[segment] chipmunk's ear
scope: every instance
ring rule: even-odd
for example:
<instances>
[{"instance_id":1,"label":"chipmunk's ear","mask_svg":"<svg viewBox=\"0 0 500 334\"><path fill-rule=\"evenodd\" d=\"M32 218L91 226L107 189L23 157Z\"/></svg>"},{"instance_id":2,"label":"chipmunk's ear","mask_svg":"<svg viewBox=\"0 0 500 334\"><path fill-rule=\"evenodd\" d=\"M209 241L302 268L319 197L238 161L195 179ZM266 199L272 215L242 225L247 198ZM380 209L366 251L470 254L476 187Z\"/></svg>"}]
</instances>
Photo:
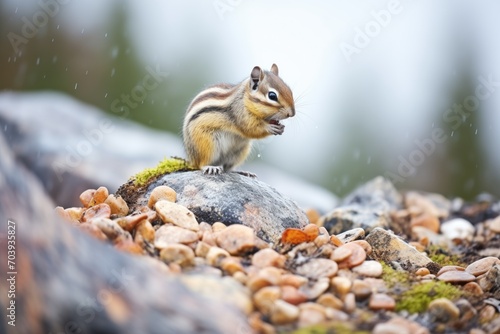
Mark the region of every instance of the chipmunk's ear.
<instances>
[{"instance_id":1,"label":"chipmunk's ear","mask_svg":"<svg viewBox=\"0 0 500 334\"><path fill-rule=\"evenodd\" d=\"M256 90L261 81L263 80L264 74L260 67L259 66L255 66L252 71L251 74L251 86L252 90Z\"/></svg>"},{"instance_id":2,"label":"chipmunk's ear","mask_svg":"<svg viewBox=\"0 0 500 334\"><path fill-rule=\"evenodd\" d=\"M271 67L271 72L278 76L279 75L278 72L278 66L275 64L274 63Z\"/></svg>"}]
</instances>

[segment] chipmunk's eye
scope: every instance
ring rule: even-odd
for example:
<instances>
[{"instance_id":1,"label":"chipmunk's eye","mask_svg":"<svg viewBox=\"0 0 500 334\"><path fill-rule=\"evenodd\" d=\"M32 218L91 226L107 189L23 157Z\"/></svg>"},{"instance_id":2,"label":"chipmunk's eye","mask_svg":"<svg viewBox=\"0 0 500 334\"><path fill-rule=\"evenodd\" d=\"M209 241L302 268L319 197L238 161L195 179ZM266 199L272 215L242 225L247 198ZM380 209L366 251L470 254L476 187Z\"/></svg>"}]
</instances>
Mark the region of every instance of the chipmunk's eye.
<instances>
[{"instance_id":1,"label":"chipmunk's eye","mask_svg":"<svg viewBox=\"0 0 500 334\"><path fill-rule=\"evenodd\" d=\"M269 91L268 94L268 98L273 101L276 101L277 103L278 99L277 94L275 92L271 91Z\"/></svg>"}]
</instances>

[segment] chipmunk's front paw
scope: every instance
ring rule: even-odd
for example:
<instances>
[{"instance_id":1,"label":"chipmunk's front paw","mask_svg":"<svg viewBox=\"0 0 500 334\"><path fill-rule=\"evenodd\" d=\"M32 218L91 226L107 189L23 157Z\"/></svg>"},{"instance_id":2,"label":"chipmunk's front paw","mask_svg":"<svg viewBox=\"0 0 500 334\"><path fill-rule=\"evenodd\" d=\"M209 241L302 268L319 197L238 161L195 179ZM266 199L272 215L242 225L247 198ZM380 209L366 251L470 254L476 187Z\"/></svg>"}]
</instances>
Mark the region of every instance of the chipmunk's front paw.
<instances>
[{"instance_id":1,"label":"chipmunk's front paw","mask_svg":"<svg viewBox=\"0 0 500 334\"><path fill-rule=\"evenodd\" d=\"M202 169L203 173L209 175L217 175L222 174L223 170L223 167L221 166L204 166Z\"/></svg>"},{"instance_id":2,"label":"chipmunk's front paw","mask_svg":"<svg viewBox=\"0 0 500 334\"><path fill-rule=\"evenodd\" d=\"M283 134L285 126L282 124L277 120L271 120L268 124L268 129L269 133L275 135L279 135Z\"/></svg>"}]
</instances>

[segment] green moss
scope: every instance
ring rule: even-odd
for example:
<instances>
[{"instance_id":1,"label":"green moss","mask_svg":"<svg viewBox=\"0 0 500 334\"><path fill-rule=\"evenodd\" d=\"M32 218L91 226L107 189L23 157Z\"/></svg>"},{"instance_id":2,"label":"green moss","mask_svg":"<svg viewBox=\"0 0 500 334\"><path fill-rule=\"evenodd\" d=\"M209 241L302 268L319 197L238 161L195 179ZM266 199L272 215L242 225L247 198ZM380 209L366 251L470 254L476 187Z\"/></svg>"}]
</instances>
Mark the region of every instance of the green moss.
<instances>
[{"instance_id":1,"label":"green moss","mask_svg":"<svg viewBox=\"0 0 500 334\"><path fill-rule=\"evenodd\" d=\"M389 265L384 262L381 262L381 263L383 270L382 279L384 280L385 284L388 288L392 288L397 285L402 285L406 286L409 284L410 280L410 276L408 272L404 271L398 271L394 269Z\"/></svg>"},{"instance_id":2,"label":"green moss","mask_svg":"<svg viewBox=\"0 0 500 334\"><path fill-rule=\"evenodd\" d=\"M448 250L437 245L430 245L426 250L430 259L441 266L451 265L464 266L464 263L460 261L460 259L457 255L453 255L448 252Z\"/></svg>"},{"instance_id":3,"label":"green moss","mask_svg":"<svg viewBox=\"0 0 500 334\"><path fill-rule=\"evenodd\" d=\"M147 184L152 178L162 175L179 171L186 170L194 170L189 165L186 160L179 158L174 157L172 158L166 158L160 162L159 162L157 166L153 168L147 168L132 177L135 186L143 186Z\"/></svg>"},{"instance_id":4,"label":"green moss","mask_svg":"<svg viewBox=\"0 0 500 334\"><path fill-rule=\"evenodd\" d=\"M425 311L431 301L440 298L446 298L453 300L461 296L462 293L460 289L450 284L440 281L432 282L428 282L417 284L407 291L402 294L396 304L396 311L406 310L411 313L420 313Z\"/></svg>"}]
</instances>

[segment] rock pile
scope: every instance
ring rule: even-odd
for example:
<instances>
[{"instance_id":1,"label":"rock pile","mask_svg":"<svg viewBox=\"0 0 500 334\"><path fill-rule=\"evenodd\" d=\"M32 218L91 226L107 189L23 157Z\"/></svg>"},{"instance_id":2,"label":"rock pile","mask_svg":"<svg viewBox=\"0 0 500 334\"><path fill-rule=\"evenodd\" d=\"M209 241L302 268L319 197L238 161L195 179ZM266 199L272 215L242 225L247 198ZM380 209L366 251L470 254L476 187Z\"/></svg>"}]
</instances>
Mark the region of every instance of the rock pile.
<instances>
[{"instance_id":1,"label":"rock pile","mask_svg":"<svg viewBox=\"0 0 500 334\"><path fill-rule=\"evenodd\" d=\"M347 204L334 210L337 223L332 224L332 214L328 214L304 226L299 223L283 230L279 240L264 240L259 227L200 220L198 215L180 203L187 203L186 184L175 189L164 184L156 184L134 203L128 203L119 196L109 194L106 188L85 191L80 197L82 207L64 209L59 207L55 210L69 222L97 238L112 243L115 248L137 255L152 257L165 274L177 276L194 290L209 298L222 298L246 315L255 333L273 333L307 328L311 334L314 330L351 331L382 333L436 333L496 333L500 331L500 275L498 213L494 202L480 208L474 205L450 203L440 196L410 192L402 196L382 178L366 185L364 195L350 196ZM355 218L346 226L347 217L378 217L371 226ZM486 213L489 217L480 221L472 219ZM463 256L455 256L455 252L463 252Z\"/></svg>"}]
</instances>

